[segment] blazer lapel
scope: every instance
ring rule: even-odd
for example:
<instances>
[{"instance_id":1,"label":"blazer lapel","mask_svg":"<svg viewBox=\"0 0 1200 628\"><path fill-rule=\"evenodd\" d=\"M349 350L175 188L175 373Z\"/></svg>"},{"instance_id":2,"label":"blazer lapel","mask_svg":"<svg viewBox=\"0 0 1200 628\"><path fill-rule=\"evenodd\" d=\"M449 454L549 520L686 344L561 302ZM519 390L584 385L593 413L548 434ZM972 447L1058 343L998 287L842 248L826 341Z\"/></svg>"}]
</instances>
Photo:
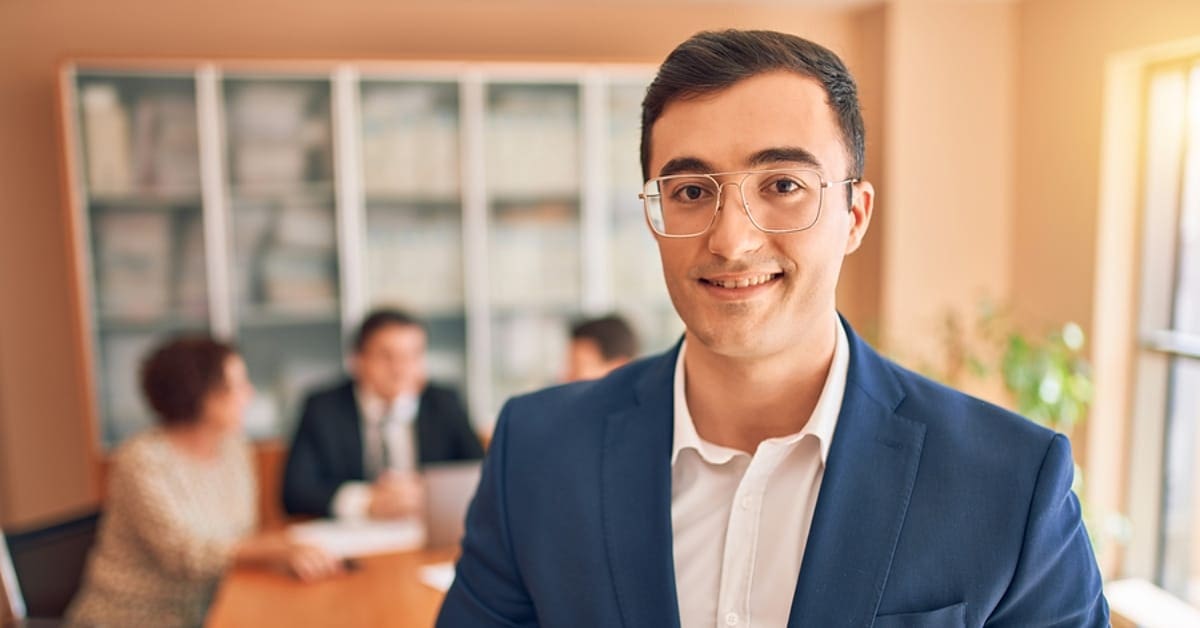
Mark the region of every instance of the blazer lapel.
<instances>
[{"instance_id":1,"label":"blazer lapel","mask_svg":"<svg viewBox=\"0 0 1200 628\"><path fill-rule=\"evenodd\" d=\"M636 404L609 416L605 422L601 479L601 511L611 573L624 626L631 628L650 626L667 628L679 626L678 605L675 590L671 512L671 482L670 463L673 429L673 402L672 379L678 347L650 363L635 386Z\"/></svg>"},{"instance_id":2,"label":"blazer lapel","mask_svg":"<svg viewBox=\"0 0 1200 628\"><path fill-rule=\"evenodd\" d=\"M346 435L340 439L342 451L338 457L345 461L348 477L358 480L367 480L364 465L364 441L362 431L362 418L361 411L355 390L355 385L352 380L346 384L342 398L344 423L338 431Z\"/></svg>"},{"instance_id":3,"label":"blazer lapel","mask_svg":"<svg viewBox=\"0 0 1200 628\"><path fill-rule=\"evenodd\" d=\"M873 620L885 586L915 480L925 436L925 426L893 414L904 395L889 365L853 334L846 323L852 353L845 394L814 515L791 608L789 628L816 626L869 626Z\"/></svg>"}]
</instances>

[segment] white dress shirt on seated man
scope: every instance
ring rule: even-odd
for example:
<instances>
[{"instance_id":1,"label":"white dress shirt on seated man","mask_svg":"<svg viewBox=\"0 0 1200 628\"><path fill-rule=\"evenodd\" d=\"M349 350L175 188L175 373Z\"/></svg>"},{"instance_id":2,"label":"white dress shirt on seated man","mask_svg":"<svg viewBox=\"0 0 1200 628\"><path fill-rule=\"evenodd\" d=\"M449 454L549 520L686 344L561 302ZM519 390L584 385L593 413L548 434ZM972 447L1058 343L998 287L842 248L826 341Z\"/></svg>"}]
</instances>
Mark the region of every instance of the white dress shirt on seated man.
<instances>
[{"instance_id":1,"label":"white dress shirt on seated man","mask_svg":"<svg viewBox=\"0 0 1200 628\"><path fill-rule=\"evenodd\" d=\"M361 416L361 432L363 440L363 468L368 479L373 480L386 471L405 473L417 471L418 456L415 429L415 422L419 405L418 397L400 397L391 402L358 387L355 392ZM334 517L341 519L367 519L371 501L371 481L343 483L335 494L331 506Z\"/></svg>"},{"instance_id":2,"label":"white dress shirt on seated man","mask_svg":"<svg viewBox=\"0 0 1200 628\"><path fill-rule=\"evenodd\" d=\"M849 367L849 348L845 331L839 320L833 360L817 405L803 429L796 434L761 441L753 455L704 441L698 435L686 402L684 364L685 343L680 349L674 376L674 442L672 456L672 497L671 508L676 586L682 628L750 626L773 627L786 626L831 441L837 424Z\"/></svg>"}]
</instances>

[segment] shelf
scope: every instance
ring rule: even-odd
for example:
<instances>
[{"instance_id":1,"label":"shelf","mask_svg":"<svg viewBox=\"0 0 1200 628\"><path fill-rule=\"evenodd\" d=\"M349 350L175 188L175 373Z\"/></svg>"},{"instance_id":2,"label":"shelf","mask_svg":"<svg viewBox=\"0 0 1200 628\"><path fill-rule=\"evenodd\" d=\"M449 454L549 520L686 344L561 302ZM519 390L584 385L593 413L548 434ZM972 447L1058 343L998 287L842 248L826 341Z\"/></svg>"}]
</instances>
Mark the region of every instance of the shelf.
<instances>
[{"instance_id":1,"label":"shelf","mask_svg":"<svg viewBox=\"0 0 1200 628\"><path fill-rule=\"evenodd\" d=\"M511 304L493 304L491 308L492 319L502 318L509 319L552 316L574 318L582 315L582 306L578 303L571 303L543 304L532 303L523 305Z\"/></svg>"},{"instance_id":2,"label":"shelf","mask_svg":"<svg viewBox=\"0 0 1200 628\"><path fill-rule=\"evenodd\" d=\"M224 65L164 82L162 74L130 68L128 79L83 73L65 102L82 112L80 86L89 87L90 119L68 130L72 158L104 156L73 164L85 196L80 255L89 256L94 298L80 300L108 308L83 314L94 321L98 388L108 402L100 410L100 431L114 444L135 427L135 365L152 343L173 332L221 330L237 341L272 405L261 410L260 436L287 434L301 392L315 377L340 370L346 350L344 332L359 321L342 319L344 312L392 304L414 311L429 331L429 370L461 386L478 418L488 417L488 400L549 382L558 371L569 323L584 315L593 281L604 287L606 302L621 304L657 339L674 315L653 259L655 245L642 213L636 156L641 87L600 67L554 72L552 77L481 63L479 80L464 81L461 67L415 81L411 69L379 78L368 64L331 81L328 72L290 79L287 71L249 62ZM610 234L599 269L583 258L580 246L593 227ZM608 193L602 217L584 216L587 190ZM583 104L610 80L621 86L614 94ZM585 169L583 156L601 145L607 154L592 155L604 168ZM338 99L357 91L358 112ZM203 166L206 186L203 196L196 176ZM146 120L183 121L148 128ZM210 320L204 305L206 296L218 318Z\"/></svg>"},{"instance_id":3,"label":"shelf","mask_svg":"<svg viewBox=\"0 0 1200 628\"><path fill-rule=\"evenodd\" d=\"M465 323L467 317L465 306L457 308L447 308L425 309L418 307L411 308L412 313L422 320L428 326L435 324L451 322L452 323Z\"/></svg>"},{"instance_id":4,"label":"shelf","mask_svg":"<svg viewBox=\"0 0 1200 628\"><path fill-rule=\"evenodd\" d=\"M127 193L111 193L95 194L88 197L88 204L92 210L139 210L183 211L200 210L202 206L202 199L198 192L131 192Z\"/></svg>"},{"instance_id":5,"label":"shelf","mask_svg":"<svg viewBox=\"0 0 1200 628\"><path fill-rule=\"evenodd\" d=\"M332 207L335 197L335 188L332 182L303 182L294 182L264 183L248 184L236 184L231 187L230 195L235 204L245 201L304 201L308 202L317 201L321 204L328 204Z\"/></svg>"},{"instance_id":6,"label":"shelf","mask_svg":"<svg viewBox=\"0 0 1200 628\"><path fill-rule=\"evenodd\" d=\"M332 303L326 306L298 308L294 308L279 306L266 306L248 307L244 309L238 319L240 327L250 329L259 329L267 327L275 327L340 324L340 313L336 305Z\"/></svg>"},{"instance_id":7,"label":"shelf","mask_svg":"<svg viewBox=\"0 0 1200 628\"><path fill-rule=\"evenodd\" d=\"M494 210L504 210L523 209L548 206L566 206L578 209L581 204L581 194L577 192L550 192L543 194L532 192L523 194L501 193L493 193L488 200Z\"/></svg>"},{"instance_id":8,"label":"shelf","mask_svg":"<svg viewBox=\"0 0 1200 628\"><path fill-rule=\"evenodd\" d=\"M442 197L398 192L368 192L365 196L366 205L372 210L386 210L397 209L436 210L451 209L461 214L462 201L458 196Z\"/></svg>"},{"instance_id":9,"label":"shelf","mask_svg":"<svg viewBox=\"0 0 1200 628\"><path fill-rule=\"evenodd\" d=\"M133 334L160 333L187 331L203 332L208 329L208 321L203 318L190 316L175 318L169 318L173 315L168 313L161 317L150 319L134 319L111 315L100 315L97 320L97 331L102 334L113 333Z\"/></svg>"}]
</instances>

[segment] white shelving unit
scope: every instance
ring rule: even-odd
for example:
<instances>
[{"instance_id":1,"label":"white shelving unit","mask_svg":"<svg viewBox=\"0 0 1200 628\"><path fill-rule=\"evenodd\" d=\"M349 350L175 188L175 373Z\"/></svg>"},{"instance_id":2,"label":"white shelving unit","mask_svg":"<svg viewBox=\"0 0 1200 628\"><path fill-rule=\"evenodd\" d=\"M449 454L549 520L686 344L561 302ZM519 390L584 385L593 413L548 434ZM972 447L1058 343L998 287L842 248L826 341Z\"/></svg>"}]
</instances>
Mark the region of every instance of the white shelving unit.
<instances>
[{"instance_id":1,"label":"white shelving unit","mask_svg":"<svg viewBox=\"0 0 1200 628\"><path fill-rule=\"evenodd\" d=\"M667 348L681 330L663 286L656 248L641 216L637 146L641 96L652 70L642 66L457 63L187 63L154 67L77 62L64 69L64 103L79 241L85 324L93 367L98 433L109 447L150 422L136 389L137 364L147 348L170 332L207 331L239 343L259 392L246 424L257 438L289 437L304 388L339 374L345 364L347 335L367 310L385 304L409 308L429 322L431 374L464 390L475 422L486 432L505 397L553 383L563 364L568 322L583 315L619 311L635 321L647 352Z\"/></svg>"}]
</instances>

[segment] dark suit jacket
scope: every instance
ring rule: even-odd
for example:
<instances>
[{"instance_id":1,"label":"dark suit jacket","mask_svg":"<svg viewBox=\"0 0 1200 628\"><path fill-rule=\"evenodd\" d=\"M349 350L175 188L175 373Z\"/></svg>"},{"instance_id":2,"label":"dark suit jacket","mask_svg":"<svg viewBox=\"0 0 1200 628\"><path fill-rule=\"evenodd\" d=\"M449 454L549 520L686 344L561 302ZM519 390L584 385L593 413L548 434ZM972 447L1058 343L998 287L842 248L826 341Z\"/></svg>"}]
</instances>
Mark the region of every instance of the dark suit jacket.
<instances>
[{"instance_id":1,"label":"dark suit jacket","mask_svg":"<svg viewBox=\"0 0 1200 628\"><path fill-rule=\"evenodd\" d=\"M1002 626L1108 626L1108 611L1094 557L1071 486L1073 467L1068 440L1015 415L930 381L885 360L847 329L851 343L847 385L791 606L789 627ZM672 545L670 456L673 430L672 378L678 349L622 368L602 380L557 387L510 400L500 414L480 485L470 509L456 579L446 598L437 625L441 628L529 627L612 628L670 628L679 626Z\"/></svg>"},{"instance_id":2,"label":"dark suit jacket","mask_svg":"<svg viewBox=\"0 0 1200 628\"><path fill-rule=\"evenodd\" d=\"M361 416L352 381L347 381L333 387L313 393L305 401L298 428L288 455L283 486L283 501L287 513L328 516L332 498L343 482L364 480ZM464 407L457 394L450 389L430 384L421 393L416 421L416 441L420 466L436 462L478 459L483 457L482 446L470 423Z\"/></svg>"}]
</instances>

